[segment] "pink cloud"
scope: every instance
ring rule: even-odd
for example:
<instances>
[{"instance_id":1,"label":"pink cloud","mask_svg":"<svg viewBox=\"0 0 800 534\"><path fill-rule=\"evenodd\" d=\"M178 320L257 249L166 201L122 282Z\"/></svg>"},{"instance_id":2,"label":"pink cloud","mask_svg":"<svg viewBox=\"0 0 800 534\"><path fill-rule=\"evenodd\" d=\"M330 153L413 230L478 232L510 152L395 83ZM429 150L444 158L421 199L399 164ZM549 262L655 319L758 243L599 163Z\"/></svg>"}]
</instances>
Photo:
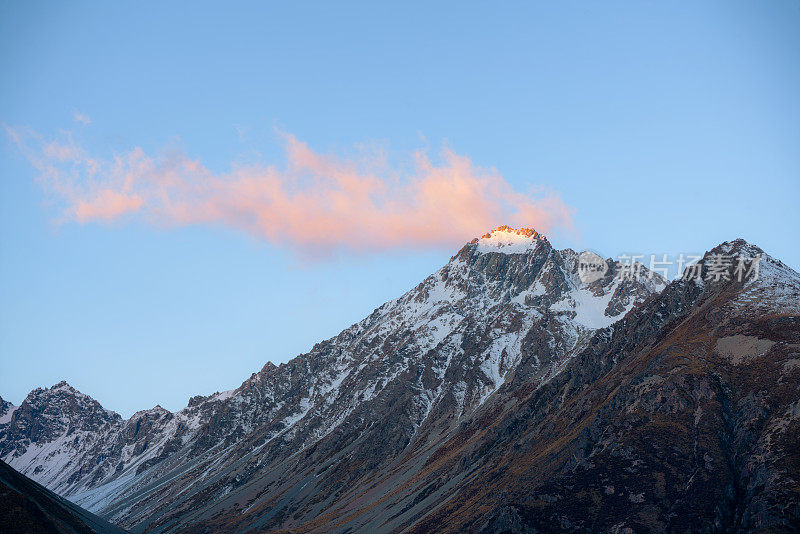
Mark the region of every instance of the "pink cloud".
<instances>
[{"instance_id":1,"label":"pink cloud","mask_svg":"<svg viewBox=\"0 0 800 534\"><path fill-rule=\"evenodd\" d=\"M545 234L556 229L572 229L571 211L555 193L530 193L517 191L495 170L476 166L469 158L445 148L434 161L425 151L418 152L403 171L390 167L384 154L367 153L348 158L316 152L290 134L282 134L287 162L281 166L259 164L233 165L229 172L217 173L181 152L171 151L154 157L137 148L108 160L90 156L68 136L65 142L46 141L37 134L8 131L37 170L40 183L62 209L62 220L86 223L95 221L108 222L127 217L162 226L222 225L300 252L317 256L341 250L375 251L401 247L454 247L501 224L534 227Z\"/></svg>"},{"instance_id":2,"label":"pink cloud","mask_svg":"<svg viewBox=\"0 0 800 534\"><path fill-rule=\"evenodd\" d=\"M138 210L142 207L143 201L139 195L122 193L108 189L105 189L98 192L94 198L82 199L77 199L74 206L75 214L75 219L80 222L85 222L95 220L101 220L110 221L130 212L134 212Z\"/></svg>"}]
</instances>

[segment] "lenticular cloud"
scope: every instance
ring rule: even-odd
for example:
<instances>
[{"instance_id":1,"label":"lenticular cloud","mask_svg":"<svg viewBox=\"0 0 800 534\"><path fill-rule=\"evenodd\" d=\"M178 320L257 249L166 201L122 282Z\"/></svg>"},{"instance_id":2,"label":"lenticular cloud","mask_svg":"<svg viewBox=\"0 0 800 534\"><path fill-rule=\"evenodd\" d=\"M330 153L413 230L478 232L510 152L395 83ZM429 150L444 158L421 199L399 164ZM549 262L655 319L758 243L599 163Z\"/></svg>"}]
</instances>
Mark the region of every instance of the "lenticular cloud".
<instances>
[{"instance_id":1,"label":"lenticular cloud","mask_svg":"<svg viewBox=\"0 0 800 534\"><path fill-rule=\"evenodd\" d=\"M122 219L164 226L199 225L222 225L303 253L318 255L344 250L373 251L402 247L432 247L457 245L501 223L531 226L544 233L560 228L572 229L571 211L555 193L518 192L495 170L475 166L469 158L444 148L434 161L425 151L417 152L403 169L392 168L383 156L371 154L343 157L316 152L290 134L283 134L286 160L280 166L263 164L234 164L228 172L216 172L178 150L152 156L138 147L104 160L88 153L67 134L55 142L34 133L9 130L11 136L37 171L40 183L60 211L59 222L109 222Z\"/></svg>"}]
</instances>

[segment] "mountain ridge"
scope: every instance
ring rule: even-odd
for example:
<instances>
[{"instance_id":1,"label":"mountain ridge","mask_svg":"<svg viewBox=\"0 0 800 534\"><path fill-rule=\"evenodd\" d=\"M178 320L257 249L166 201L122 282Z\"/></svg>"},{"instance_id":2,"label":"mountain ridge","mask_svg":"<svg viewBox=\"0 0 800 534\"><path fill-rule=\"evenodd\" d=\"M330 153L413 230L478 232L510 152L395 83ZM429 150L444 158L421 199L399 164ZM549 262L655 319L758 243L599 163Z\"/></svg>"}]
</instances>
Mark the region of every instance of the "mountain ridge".
<instances>
[{"instance_id":1,"label":"mountain ridge","mask_svg":"<svg viewBox=\"0 0 800 534\"><path fill-rule=\"evenodd\" d=\"M93 423L115 428L103 439L81 434L87 445L63 448L65 462L42 456L26 433L25 410L0 428L0 455L32 472L50 463L37 474L74 500L134 528L169 531L227 516L231 524L278 528L317 528L301 518L329 514L348 500L348 485L375 477L396 480L398 466L413 464L405 473L430 473L429 458L440 458L458 441L462 428L492 413L490 429L507 410L498 399L513 403L547 388L554 379L575 366L574 357L603 358L590 350L607 342L639 312L660 298L665 285L696 296L715 288L702 280L665 283L657 275L642 280L616 280L622 265L609 259L605 276L586 285L577 276L578 254L570 250L555 251L543 235L501 228L465 245L446 265L404 295L377 308L368 317L284 365L267 364L234 390L191 399L186 408L175 413L154 409L141 411L126 421L100 417ZM768 287L743 283L736 294L746 296L733 304L750 311L747 292L776 291L783 276L789 305L800 287L796 272L764 254L763 274L774 279ZM396 517L377 525L372 518L358 528L381 528L400 521L441 489L432 490L425 498L422 492L395 511ZM675 308L684 298L675 293L664 310L649 310L647 332L673 328L660 322L659 313L675 316L685 312ZM763 251L738 239L715 247L701 259L701 270L714 251L745 251L754 256ZM176 486L201 487L187 495L162 484L166 479ZM75 469L75 462L95 466L88 474ZM322 488L337 488L329 499L320 499ZM72 432L96 432L98 428L77 426ZM319 466L311 479L303 465ZM513 522L515 512L507 510L500 515ZM53 430L72 437L62 424ZM616 351L622 351L626 342L617 340ZM231 510L247 517L235 520Z\"/></svg>"}]
</instances>

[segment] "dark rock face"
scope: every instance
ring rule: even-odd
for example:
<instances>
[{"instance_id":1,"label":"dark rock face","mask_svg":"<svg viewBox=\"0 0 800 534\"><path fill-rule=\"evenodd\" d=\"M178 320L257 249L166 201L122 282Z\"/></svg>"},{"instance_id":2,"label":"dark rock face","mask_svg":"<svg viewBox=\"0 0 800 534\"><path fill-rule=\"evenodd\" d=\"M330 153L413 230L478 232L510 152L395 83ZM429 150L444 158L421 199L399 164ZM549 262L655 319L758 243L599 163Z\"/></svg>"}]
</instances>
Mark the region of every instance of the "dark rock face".
<instances>
[{"instance_id":1,"label":"dark rock face","mask_svg":"<svg viewBox=\"0 0 800 534\"><path fill-rule=\"evenodd\" d=\"M81 432L97 432L112 424L121 421L117 414L104 410L101 405L89 397L81 394L63 381L48 389L39 388L31 392L21 406L15 410L13 416L14 426L10 427L15 433L12 437L17 441L46 442L65 433L71 435Z\"/></svg>"},{"instance_id":2,"label":"dark rock face","mask_svg":"<svg viewBox=\"0 0 800 534\"><path fill-rule=\"evenodd\" d=\"M766 256L759 281L677 281L666 286L657 276L620 280L620 265L608 259L605 277L585 285L578 279L578 253L553 249L544 237L530 230L500 229L465 245L448 264L405 295L378 308L370 316L284 365L266 365L235 390L191 399L188 407L174 414L157 407L124 421L102 410L85 423L86 435L76 444L65 424L28 443L29 417L0 425L0 456L74 500L139 531L428 531L479 532L727 530L790 529L797 525L800 415L800 276ZM710 252L760 254L760 250L738 240ZM66 406L70 402L55 396L50 402Z\"/></svg>"},{"instance_id":3,"label":"dark rock face","mask_svg":"<svg viewBox=\"0 0 800 534\"><path fill-rule=\"evenodd\" d=\"M15 471L0 460L0 532L10 534L124 534L124 530L113 525L69 502Z\"/></svg>"}]
</instances>

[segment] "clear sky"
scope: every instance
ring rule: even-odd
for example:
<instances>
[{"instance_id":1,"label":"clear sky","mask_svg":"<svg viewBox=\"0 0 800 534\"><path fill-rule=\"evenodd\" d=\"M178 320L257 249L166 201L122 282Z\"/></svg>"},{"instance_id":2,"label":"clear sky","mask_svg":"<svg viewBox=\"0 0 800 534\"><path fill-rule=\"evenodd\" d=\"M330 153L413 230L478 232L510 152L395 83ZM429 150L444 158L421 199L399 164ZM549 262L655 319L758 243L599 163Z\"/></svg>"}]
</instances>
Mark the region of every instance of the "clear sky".
<instances>
[{"instance_id":1,"label":"clear sky","mask_svg":"<svg viewBox=\"0 0 800 534\"><path fill-rule=\"evenodd\" d=\"M795 1L723 2L602 2L502 3L438 2L202 3L0 2L0 319L0 395L18 405L31 389L65 380L125 416L158 404L176 411L193 395L234 388L268 361L285 362L403 293L447 261L462 243L500 223L529 224L545 229L556 247L589 248L604 255L702 252L725 240L743 236L796 269L800 268L800 3Z\"/></svg>"}]
</instances>

